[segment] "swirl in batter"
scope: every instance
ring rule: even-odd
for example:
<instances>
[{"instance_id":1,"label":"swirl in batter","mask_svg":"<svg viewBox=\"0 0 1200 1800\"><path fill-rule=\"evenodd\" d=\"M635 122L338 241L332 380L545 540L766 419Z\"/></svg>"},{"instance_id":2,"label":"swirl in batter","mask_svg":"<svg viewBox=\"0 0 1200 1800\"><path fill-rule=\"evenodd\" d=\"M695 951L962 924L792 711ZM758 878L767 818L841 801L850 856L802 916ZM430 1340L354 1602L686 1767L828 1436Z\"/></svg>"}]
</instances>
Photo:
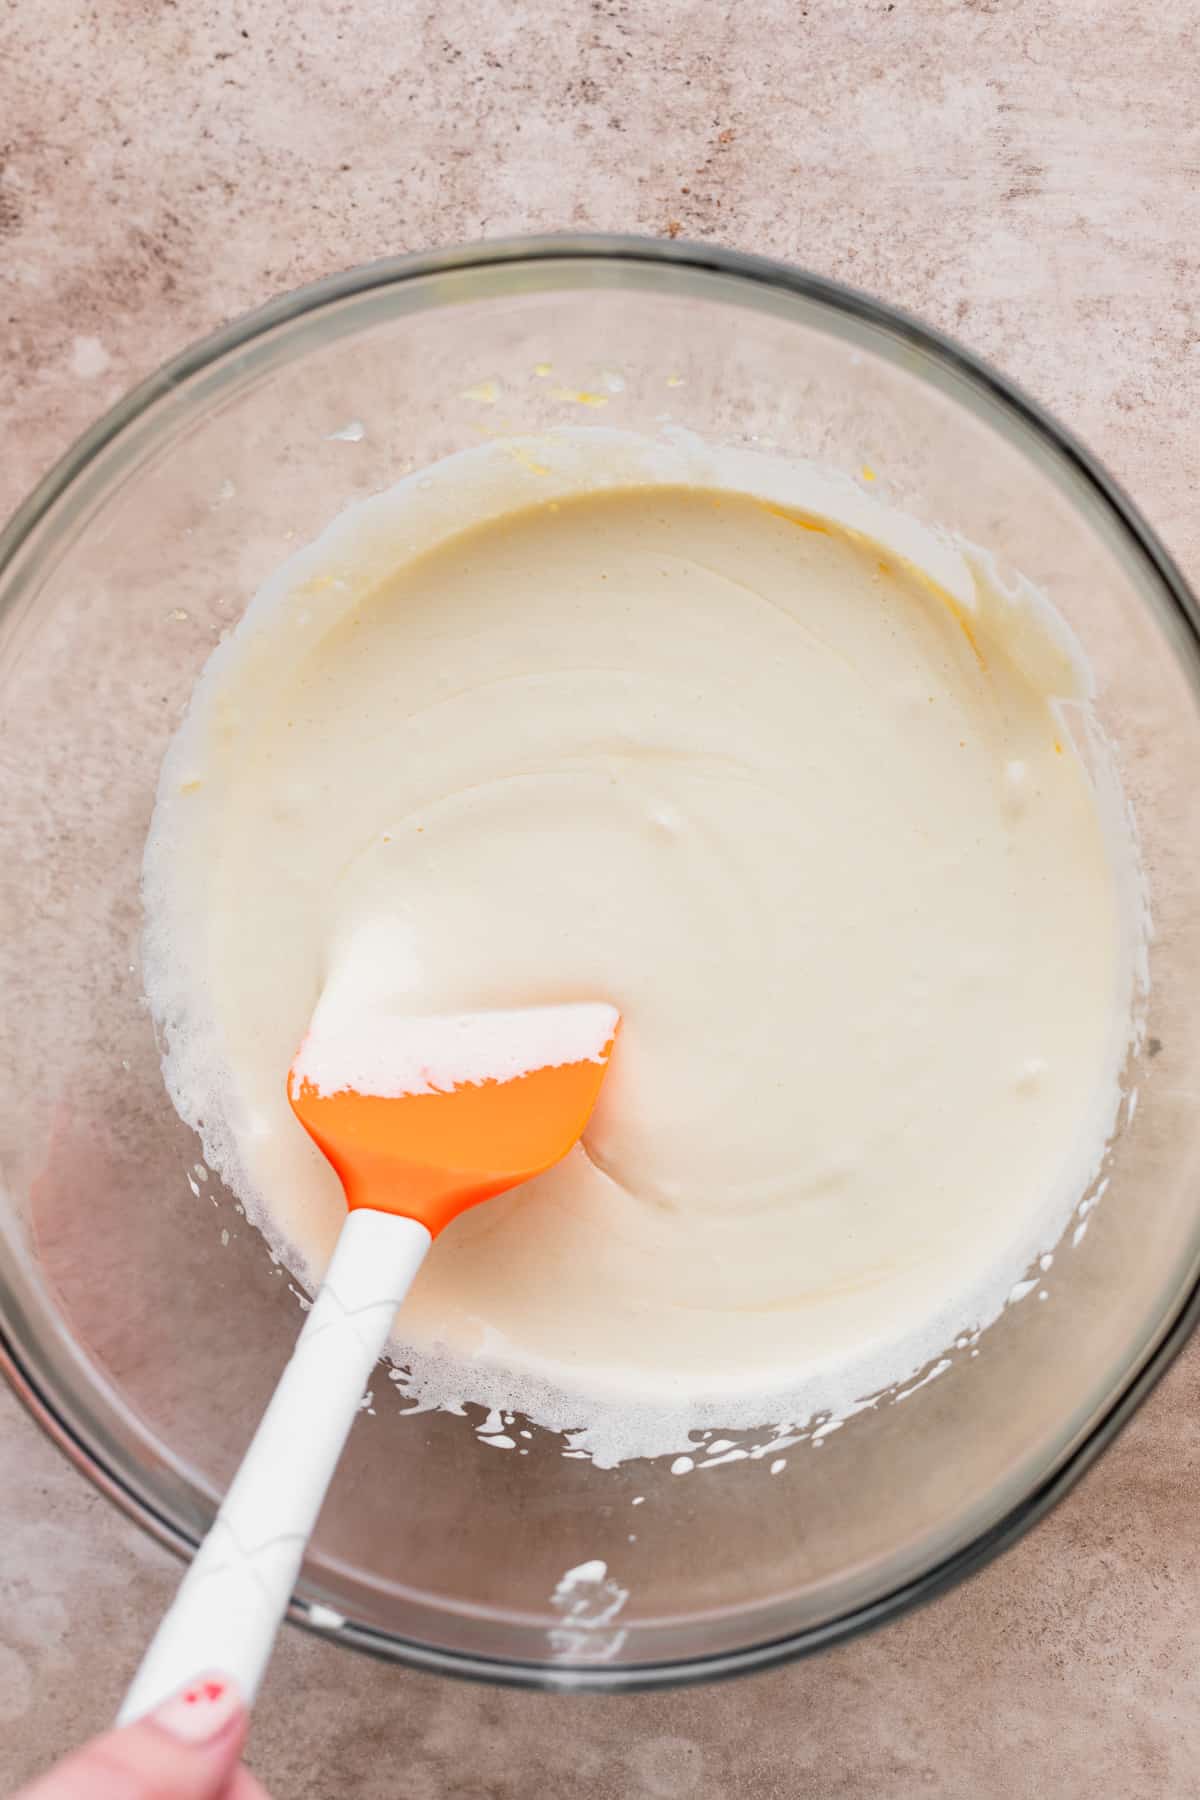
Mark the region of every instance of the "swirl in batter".
<instances>
[{"instance_id":1,"label":"swirl in batter","mask_svg":"<svg viewBox=\"0 0 1200 1800\"><path fill-rule=\"evenodd\" d=\"M692 1422L758 1425L838 1406L911 1374L960 1332L989 1322L1035 1253L1053 1243L1097 1163L1114 1116L1131 1008L1129 929L1118 902L1113 831L1067 719L1082 739L1087 683L1069 637L1042 603L1000 595L982 564L852 494L765 458L661 449L606 433L571 432L553 443L470 452L350 514L268 586L203 677L164 770L146 868L148 994L167 1036L166 1078L179 1111L203 1130L207 1154L299 1274L318 1280L343 1214L336 1180L288 1113L283 1077L325 983L348 980L413 1014L601 998L619 1006L625 1026L599 1109L581 1147L539 1182L465 1215L440 1240L404 1309L398 1348L420 1397L501 1404L578 1435L599 1459L680 1448Z\"/></svg>"}]
</instances>

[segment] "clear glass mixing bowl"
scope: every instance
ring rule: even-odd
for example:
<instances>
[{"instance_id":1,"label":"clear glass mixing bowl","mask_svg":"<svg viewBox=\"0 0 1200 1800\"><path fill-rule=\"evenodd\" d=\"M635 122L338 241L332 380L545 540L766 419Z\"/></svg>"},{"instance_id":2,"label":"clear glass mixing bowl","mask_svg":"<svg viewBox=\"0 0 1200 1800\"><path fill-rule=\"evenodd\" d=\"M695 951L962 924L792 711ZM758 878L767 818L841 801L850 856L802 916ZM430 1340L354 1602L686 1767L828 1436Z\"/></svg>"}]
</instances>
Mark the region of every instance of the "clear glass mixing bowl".
<instances>
[{"instance_id":1,"label":"clear glass mixing bowl","mask_svg":"<svg viewBox=\"0 0 1200 1800\"><path fill-rule=\"evenodd\" d=\"M29 1408L92 1479L165 1542L187 1554L201 1536L300 1324L296 1297L168 1104L138 973L139 865L160 759L201 665L263 578L350 502L484 436L572 421L772 446L846 470L925 518L965 533L1046 589L1085 644L1139 829L1156 922L1146 1051L1133 1062L1104 1194L1077 1249L1067 1241L1045 1283L1050 1303L1010 1307L973 1356L964 1345L937 1381L861 1414L819 1446L796 1445L778 1477L759 1459L676 1477L665 1462L601 1471L538 1432L522 1458L485 1445L462 1417L407 1415L383 1373L355 1430L306 1563L294 1615L358 1646L432 1668L536 1685L612 1689L747 1670L840 1638L959 1578L1028 1526L1098 1453L1181 1344L1197 1310L1200 1135L1200 818L1197 612L1176 570L1128 502L1087 455L1010 385L942 338L863 297L777 265L697 246L586 238L515 242L385 262L284 297L179 357L107 415L43 482L0 539L2 999L0 1357ZM565 1570L603 1560L606 1578L554 1596Z\"/></svg>"}]
</instances>

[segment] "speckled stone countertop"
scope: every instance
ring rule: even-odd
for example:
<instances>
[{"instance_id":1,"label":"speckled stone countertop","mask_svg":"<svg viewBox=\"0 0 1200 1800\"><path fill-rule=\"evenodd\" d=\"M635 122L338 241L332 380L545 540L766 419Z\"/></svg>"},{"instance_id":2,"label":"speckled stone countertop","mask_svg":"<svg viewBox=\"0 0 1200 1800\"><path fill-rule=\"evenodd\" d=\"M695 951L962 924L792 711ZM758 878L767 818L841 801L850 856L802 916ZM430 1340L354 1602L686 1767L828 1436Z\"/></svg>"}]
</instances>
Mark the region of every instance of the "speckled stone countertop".
<instances>
[{"instance_id":1,"label":"speckled stone countertop","mask_svg":"<svg viewBox=\"0 0 1200 1800\"><path fill-rule=\"evenodd\" d=\"M797 261L912 309L994 359L1075 428L1137 497L1195 582L1200 576L1196 414L1200 408L1200 117L1193 13L1140 0L748 0L726 7L689 0L445 0L436 8L323 0L286 10L275 0L48 0L5 10L0 26L0 511L6 511L97 413L171 352L282 288L388 252L502 233L571 227L712 238ZM987 1800L1200 1796L1200 1516L1200 1351L1194 1345L1084 1485L1016 1551L932 1608L822 1658L723 1688L633 1698L567 1700L453 1684L366 1662L288 1630L263 1693L249 1760L278 1800L640 1800L644 1797ZM5 1391L0 1392L0 1788L106 1722L178 1570L52 1449Z\"/></svg>"}]
</instances>

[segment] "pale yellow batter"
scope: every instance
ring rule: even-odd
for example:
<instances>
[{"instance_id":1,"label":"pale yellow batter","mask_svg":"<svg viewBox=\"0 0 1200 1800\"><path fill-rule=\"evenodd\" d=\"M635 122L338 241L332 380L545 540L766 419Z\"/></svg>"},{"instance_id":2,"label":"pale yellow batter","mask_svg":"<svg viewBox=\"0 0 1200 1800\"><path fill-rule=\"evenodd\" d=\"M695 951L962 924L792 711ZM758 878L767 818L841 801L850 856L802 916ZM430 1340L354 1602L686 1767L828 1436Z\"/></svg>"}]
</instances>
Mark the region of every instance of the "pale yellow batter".
<instances>
[{"instance_id":1,"label":"pale yellow batter","mask_svg":"<svg viewBox=\"0 0 1200 1800\"><path fill-rule=\"evenodd\" d=\"M283 573L212 662L166 765L147 859L148 993L169 1038L167 1077L180 1112L203 1129L207 1153L307 1279L318 1277L343 1215L336 1180L288 1113L283 1078L328 975L348 976L417 1014L602 998L620 1007L624 1029L597 1114L580 1149L541 1181L464 1216L436 1246L400 1320L421 1395L518 1407L547 1422L595 1428L582 1440L600 1456L676 1448L689 1416L755 1425L841 1405L917 1370L959 1332L987 1322L1081 1195L1111 1126L1131 1013L1129 923L1119 917L1113 836L1057 700L1083 701L1078 660L1047 609L1007 601L949 546L765 459L660 451L604 433L573 433L556 444L474 452L370 504Z\"/></svg>"}]
</instances>

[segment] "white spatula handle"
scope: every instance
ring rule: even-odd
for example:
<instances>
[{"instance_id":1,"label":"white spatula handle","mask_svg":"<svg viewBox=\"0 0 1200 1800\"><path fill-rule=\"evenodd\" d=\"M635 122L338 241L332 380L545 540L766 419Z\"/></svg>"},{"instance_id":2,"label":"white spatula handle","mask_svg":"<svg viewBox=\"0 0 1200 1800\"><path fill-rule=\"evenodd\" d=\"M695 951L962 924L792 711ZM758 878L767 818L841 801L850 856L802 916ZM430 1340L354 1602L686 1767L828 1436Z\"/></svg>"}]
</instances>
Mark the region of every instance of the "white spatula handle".
<instances>
[{"instance_id":1,"label":"white spatula handle","mask_svg":"<svg viewBox=\"0 0 1200 1800\"><path fill-rule=\"evenodd\" d=\"M346 1220L323 1284L273 1396L216 1517L153 1640L121 1708L120 1724L139 1718L203 1672L221 1672L235 1679L248 1705L253 1700L291 1596L306 1547L372 1369L385 1345L394 1315L431 1246L427 1228L411 1220L368 1210L355 1210Z\"/></svg>"}]
</instances>

